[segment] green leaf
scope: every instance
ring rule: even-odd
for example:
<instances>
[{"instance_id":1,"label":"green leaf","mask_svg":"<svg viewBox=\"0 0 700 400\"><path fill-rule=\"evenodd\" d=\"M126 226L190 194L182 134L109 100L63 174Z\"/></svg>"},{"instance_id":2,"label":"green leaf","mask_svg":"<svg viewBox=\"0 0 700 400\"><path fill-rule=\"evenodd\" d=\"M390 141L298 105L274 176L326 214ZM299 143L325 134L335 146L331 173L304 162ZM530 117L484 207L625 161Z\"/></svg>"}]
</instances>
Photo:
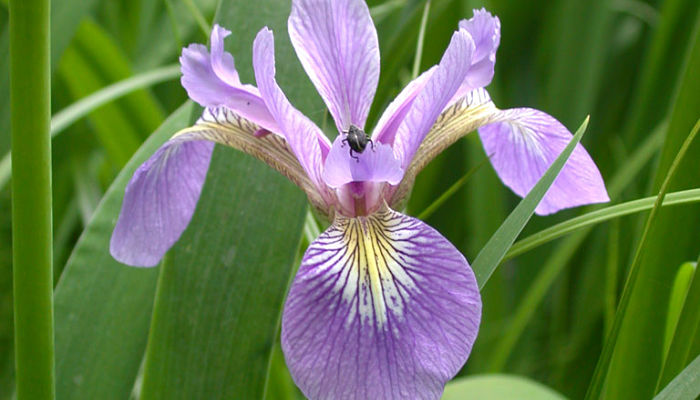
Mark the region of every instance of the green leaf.
<instances>
[{"instance_id":1,"label":"green leaf","mask_svg":"<svg viewBox=\"0 0 700 400\"><path fill-rule=\"evenodd\" d=\"M275 339L286 287L289 280L301 236L301 230L306 212L306 200L302 193L283 177L259 161L229 149L217 148L197 210L189 226L162 266L145 364L142 399L203 399L230 398L253 399L262 397L271 352Z\"/></svg>"},{"instance_id":2,"label":"green leaf","mask_svg":"<svg viewBox=\"0 0 700 400\"><path fill-rule=\"evenodd\" d=\"M697 338L700 331L700 273L697 273L697 264L686 263L684 276L690 275L691 280L683 283L683 278L677 280L680 291L686 290L682 294L683 299L678 311L677 322L673 328L670 345L668 349L661 375L657 385L657 389L669 383L674 376L679 373L688 362L698 355L697 350L693 348L694 342ZM679 271L679 277L681 277L681 271Z\"/></svg>"},{"instance_id":3,"label":"green leaf","mask_svg":"<svg viewBox=\"0 0 700 400\"><path fill-rule=\"evenodd\" d=\"M461 400L468 399L491 400L563 400L566 398L553 390L535 381L520 376L500 374L490 374L488 375L480 375L456 379L447 384L443 395L442 400Z\"/></svg>"},{"instance_id":4,"label":"green leaf","mask_svg":"<svg viewBox=\"0 0 700 400\"><path fill-rule=\"evenodd\" d=\"M151 86L164 81L174 79L180 76L180 69L179 65L170 65L142 73L120 81L96 91L54 114L51 120L51 136L53 138L77 121L85 116L97 108L133 91ZM9 152L0 161L0 191L9 180L11 172L11 160Z\"/></svg>"},{"instance_id":5,"label":"green leaf","mask_svg":"<svg viewBox=\"0 0 700 400\"><path fill-rule=\"evenodd\" d=\"M616 218L652 209L657 198L657 195L635 200L611 206L587 213L570 219L545 229L529 236L515 243L509 250L504 258L510 259L567 234L588 227ZM700 188L668 193L665 197L661 206L665 207L700 202Z\"/></svg>"},{"instance_id":6,"label":"green leaf","mask_svg":"<svg viewBox=\"0 0 700 400\"><path fill-rule=\"evenodd\" d=\"M669 306L664 337L664 353L663 358L667 361L668 352L674 337L681 313L683 309L690 287L692 281L695 274L696 264L691 262L686 262L679 267L673 285L669 302ZM664 385L668 383L675 373L668 380L661 383ZM686 341L688 347L692 344L691 341ZM675 357L684 359L686 357L679 357L674 354Z\"/></svg>"},{"instance_id":7,"label":"green leaf","mask_svg":"<svg viewBox=\"0 0 700 400\"><path fill-rule=\"evenodd\" d=\"M96 23L84 22L78 31L74 42L66 51L57 70L75 99L88 95L115 81L126 78L131 74L129 63L118 47ZM90 114L89 118L100 141L113 164L120 168L127 162L136 150L147 133L153 131L158 125L163 117L160 107L153 97L144 90L140 90L127 95L114 103L101 107Z\"/></svg>"},{"instance_id":8,"label":"green leaf","mask_svg":"<svg viewBox=\"0 0 700 400\"><path fill-rule=\"evenodd\" d=\"M493 272L500 263L508 250L533 214L535 209L549 188L564 165L571 153L582 137L588 124L588 118L586 118L564 150L551 165L537 183L530 191L526 197L522 200L478 254L472 266L480 289L484 286Z\"/></svg>"},{"instance_id":9,"label":"green leaf","mask_svg":"<svg viewBox=\"0 0 700 400\"><path fill-rule=\"evenodd\" d=\"M162 264L145 362L141 399L231 398L263 399L273 346L276 340L284 297L294 267L306 212L306 201L302 192L261 162L229 149L216 147L205 186L192 222ZM217 14L217 22L233 30L234 39L225 43L236 59L236 65L243 82L252 82L251 49L254 35L266 24L276 32L277 74L282 85L292 83L284 89L296 106L307 112L321 105L308 99L319 98L310 84L300 78L304 76L291 48L286 32L286 21L290 7L289 0L259 2L223 2Z\"/></svg>"},{"instance_id":10,"label":"green leaf","mask_svg":"<svg viewBox=\"0 0 700 400\"><path fill-rule=\"evenodd\" d=\"M654 397L654 400L689 400L696 399L700 394L700 356L698 356L677 376L658 395Z\"/></svg>"},{"instance_id":11,"label":"green leaf","mask_svg":"<svg viewBox=\"0 0 700 400\"><path fill-rule=\"evenodd\" d=\"M116 218L119 212L125 187L136 168L176 131L186 127L193 107L188 103L175 112L144 144L117 177L106 193L89 224L76 245L55 291L56 351L56 390L58 399L127 399L132 390L145 348L158 270L127 267L114 260L109 252L109 242Z\"/></svg>"},{"instance_id":12,"label":"green leaf","mask_svg":"<svg viewBox=\"0 0 700 400\"><path fill-rule=\"evenodd\" d=\"M65 0L51 2L51 37L51 65L53 70L75 32L80 21L86 16L97 0ZM8 133L0 135L0 152L4 153L9 150L9 132L10 128L9 113L9 44L8 25L4 25L0 30L0 133Z\"/></svg>"},{"instance_id":13,"label":"green leaf","mask_svg":"<svg viewBox=\"0 0 700 400\"><path fill-rule=\"evenodd\" d=\"M667 267L678 265L697 256L697 242L700 214L697 206L672 210L666 209L652 210L638 247L618 310L614 329L601 355L588 397L597 399L602 392L606 398L649 398L653 395L662 364L663 340L669 295L675 275L675 269ZM671 113L668 132L653 182L653 190L659 192L661 197L667 191L686 189L697 185L697 173L700 169L700 140L688 144L689 136L697 133L698 109L700 109L700 75L696 73L700 68L700 13L696 13L696 23L692 42L688 48L683 77L678 83L678 90ZM645 365L645 368L629 368L630 365ZM680 159L681 150L687 150L686 156Z\"/></svg>"}]
</instances>

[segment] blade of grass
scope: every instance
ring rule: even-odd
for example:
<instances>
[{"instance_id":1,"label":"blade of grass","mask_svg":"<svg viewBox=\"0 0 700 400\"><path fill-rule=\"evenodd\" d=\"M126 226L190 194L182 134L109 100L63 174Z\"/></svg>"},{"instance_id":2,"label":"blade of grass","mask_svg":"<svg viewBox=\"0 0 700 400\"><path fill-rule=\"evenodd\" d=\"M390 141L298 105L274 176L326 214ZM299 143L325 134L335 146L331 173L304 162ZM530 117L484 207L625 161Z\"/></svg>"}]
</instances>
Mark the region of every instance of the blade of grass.
<instances>
[{"instance_id":1,"label":"blade of grass","mask_svg":"<svg viewBox=\"0 0 700 400\"><path fill-rule=\"evenodd\" d=\"M488 163L489 159L486 158L470 169L460 178L427 207L416 217L421 220L425 220L429 217L461 188L466 184L473 174L477 172L480 168Z\"/></svg>"},{"instance_id":2,"label":"blade of grass","mask_svg":"<svg viewBox=\"0 0 700 400\"><path fill-rule=\"evenodd\" d=\"M505 334L500 336L492 349L488 367L490 371L501 371L519 339L556 279L564 268L569 265L571 260L594 226L590 225L581 231L576 231L562 242L547 259L523 297L518 303L517 308L505 330ZM627 159L622 163L627 167L619 170L611 180L609 187L609 193L612 198L618 197L624 188L629 185L659 149L665 132L665 125L661 124L643 144ZM518 246L518 241L513 247Z\"/></svg>"},{"instance_id":3,"label":"blade of grass","mask_svg":"<svg viewBox=\"0 0 700 400\"><path fill-rule=\"evenodd\" d=\"M655 395L654 400L667 400L690 399L696 399L700 394L700 356L698 356L678 375L656 396Z\"/></svg>"},{"instance_id":4,"label":"blade of grass","mask_svg":"<svg viewBox=\"0 0 700 400\"><path fill-rule=\"evenodd\" d=\"M585 398L598 398L602 391L608 369L613 361L613 352L629 303L639 275L641 259L649 233L656 220L660 207L664 200L668 188L678 167L695 137L700 129L700 120L697 121L676 155L661 186L653 207L647 219L636 251L628 273L611 333L606 342L595 370L591 385Z\"/></svg>"},{"instance_id":5,"label":"blade of grass","mask_svg":"<svg viewBox=\"0 0 700 400\"><path fill-rule=\"evenodd\" d=\"M57 397L64 400L87 400L91 399L110 400L127 399L131 392L145 349L158 271L154 269L140 269L127 267L114 260L109 252L110 237L121 206L124 190L134 171L144 161L175 132L187 126L189 116L194 108L192 103L188 102L172 114L148 139L112 183L95 211L94 215L77 242L55 290L56 335Z\"/></svg>"},{"instance_id":6,"label":"blade of grass","mask_svg":"<svg viewBox=\"0 0 700 400\"><path fill-rule=\"evenodd\" d=\"M687 362L699 354L692 352L693 340L697 337L700 327L700 273L697 272L697 262L693 267L692 264L688 270L692 272L692 279L684 297L685 297L678 321L673 332L672 338L657 385L657 390L666 385L672 380L674 376L680 372Z\"/></svg>"},{"instance_id":7,"label":"blade of grass","mask_svg":"<svg viewBox=\"0 0 700 400\"><path fill-rule=\"evenodd\" d=\"M686 207L679 210L652 209L650 216L657 220L651 225L646 225L640 237L640 242L647 242L643 247L638 247L627 280L636 284L624 290L616 318L619 333L614 329L610 339L605 345L590 393L594 399L602 393L609 398L624 396L635 398L648 398L653 395L662 364L664 324L666 319L668 297L676 270L667 267L679 265L698 254L697 235L700 224L700 214L697 207ZM678 81L669 119L669 127L658 165L653 178L653 190L660 193L695 187L700 166L700 140L690 145L688 140L697 133L698 113L700 106L700 77L697 73L700 68L700 7L694 12L695 24L691 40L684 55L683 72ZM625 366L645 364L647 368L625 368ZM685 151L689 155L680 161Z\"/></svg>"},{"instance_id":8,"label":"blade of grass","mask_svg":"<svg viewBox=\"0 0 700 400\"><path fill-rule=\"evenodd\" d=\"M15 336L16 394L18 400L52 400L55 396L52 249L52 212L50 120L50 4L49 0L11 0L10 5L10 88L12 151L17 155L13 161L12 203L13 280Z\"/></svg>"},{"instance_id":9,"label":"blade of grass","mask_svg":"<svg viewBox=\"0 0 700 400\"><path fill-rule=\"evenodd\" d=\"M179 65L170 65L139 74L105 87L79 100L52 116L50 133L52 138L56 136L77 121L86 116L99 107L134 91L152 86L179 77L180 73ZM7 153L0 161L0 191L8 183L11 172L11 154Z\"/></svg>"},{"instance_id":10,"label":"blade of grass","mask_svg":"<svg viewBox=\"0 0 700 400\"><path fill-rule=\"evenodd\" d=\"M412 80L416 78L419 74L424 42L425 34L427 23L430 7L430 0L426 0L424 7L419 29L414 60L412 69L411 78Z\"/></svg>"},{"instance_id":11,"label":"blade of grass","mask_svg":"<svg viewBox=\"0 0 700 400\"><path fill-rule=\"evenodd\" d=\"M509 250L504 258L511 259L546 243L577 230L617 218L624 216L649 210L654 208L657 200L659 196L652 196L635 200L619 204L594 211L575 217L531 235L515 243ZM676 192L668 193L659 207L666 207L670 206L694 203L700 201L700 188Z\"/></svg>"},{"instance_id":12,"label":"blade of grass","mask_svg":"<svg viewBox=\"0 0 700 400\"><path fill-rule=\"evenodd\" d=\"M482 289L493 272L501 262L507 251L529 220L538 204L545 194L568 159L571 153L582 137L590 119L586 118L569 143L529 193L518 205L478 254L472 266L480 289Z\"/></svg>"}]
</instances>

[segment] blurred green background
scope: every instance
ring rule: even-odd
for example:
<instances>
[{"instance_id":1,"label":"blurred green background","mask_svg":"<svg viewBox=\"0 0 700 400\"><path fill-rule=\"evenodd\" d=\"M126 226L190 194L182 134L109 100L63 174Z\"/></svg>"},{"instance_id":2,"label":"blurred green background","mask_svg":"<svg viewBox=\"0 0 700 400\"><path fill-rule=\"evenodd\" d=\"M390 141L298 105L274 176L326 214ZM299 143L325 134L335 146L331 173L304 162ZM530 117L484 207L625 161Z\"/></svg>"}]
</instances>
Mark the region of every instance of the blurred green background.
<instances>
[{"instance_id":1,"label":"blurred green background","mask_svg":"<svg viewBox=\"0 0 700 400\"><path fill-rule=\"evenodd\" d=\"M203 196L192 224L161 268L148 270L126 268L110 258L106 247L130 172L161 143L197 116L179 82L176 64L181 48L192 42L207 43L210 24L217 20L235 33L226 42L245 83L254 83L250 62L253 36L266 24L276 33L278 80L294 104L321 125L329 117L291 50L285 27L290 1L144 0L62 0L52 4L52 54L54 259L56 290L57 394L60 399L102 399L147 398L192 398L291 399L299 396L286 372L276 335L284 291L309 240L302 235L306 212L303 193L257 161L230 149L217 148ZM488 89L499 108L532 107L548 112L574 131L588 114L592 118L583 143L601 170L614 204L656 194L681 144L700 115L700 2L693 0L431 1L420 70L437 63L460 19L472 17L471 9L485 7L500 18L502 35L493 82ZM614 351L601 397L648 399L700 353L696 314L685 301L700 293L693 263L700 252L700 206L692 204L661 209L642 249L638 277L615 330L616 309L648 214L639 213L585 228L503 262L483 291L484 312L478 341L462 374L508 373L530 378L574 399L585 397L608 334L613 333ZM502 185L489 165L475 133L453 145L420 174L406 212L416 216L472 168L479 167L464 185L426 220L472 260L520 199ZM369 1L380 40L382 72L368 127L410 78L424 1ZM9 169L6 158L0 167L0 400L10 399L13 394L11 240ZM8 15L6 0L0 2L0 156L9 152ZM673 191L700 187L700 143L693 143L668 188ZM531 219L522 237L594 209L589 207ZM83 103L92 110L75 121L64 110L105 87L108 101L97 108L94 96ZM125 80L136 89L116 98L114 85ZM144 141L169 117L173 115L132 160Z\"/></svg>"}]
</instances>

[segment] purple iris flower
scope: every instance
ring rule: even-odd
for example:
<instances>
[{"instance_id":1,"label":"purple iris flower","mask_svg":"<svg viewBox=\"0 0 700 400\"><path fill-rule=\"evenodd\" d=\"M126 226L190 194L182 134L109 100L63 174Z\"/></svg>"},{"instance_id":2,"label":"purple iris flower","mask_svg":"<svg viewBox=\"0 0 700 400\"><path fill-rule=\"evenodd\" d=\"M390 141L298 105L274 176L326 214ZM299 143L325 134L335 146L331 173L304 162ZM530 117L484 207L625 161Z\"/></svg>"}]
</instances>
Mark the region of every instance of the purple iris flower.
<instances>
[{"instance_id":1,"label":"purple iris flower","mask_svg":"<svg viewBox=\"0 0 700 400\"><path fill-rule=\"evenodd\" d=\"M399 212L419 171L442 150L477 127L492 165L504 183L520 196L526 195L572 137L560 122L543 112L527 108L498 110L485 89L493 77L496 51L500 40L500 21L485 10L475 10L473 18L460 22L440 62L410 83L388 107L371 133L371 141L362 152L354 151L346 139L351 125L365 131L365 121L377 87L380 66L377 36L366 4L361 0L294 0L288 26L292 44L335 121L338 136L332 144L319 128L289 102L275 80L273 32L263 27L252 45L256 87L240 82L232 56L224 51L223 40L230 32L216 25L211 34L211 50L195 43L182 52L182 83L191 98L206 108L196 125L177 133L137 170L126 189L123 206L112 237L111 252L117 260L135 266L154 266L177 240L191 219L208 169L214 143L225 144L258 157L288 177L306 193L313 207L333 224L308 247L284 306L281 341L288 366L297 385L310 399L436 399L468 358L480 325L481 299L474 275L464 256L434 228ZM579 145L535 212L547 214L569 207L609 200L600 173L583 147Z\"/></svg>"}]
</instances>

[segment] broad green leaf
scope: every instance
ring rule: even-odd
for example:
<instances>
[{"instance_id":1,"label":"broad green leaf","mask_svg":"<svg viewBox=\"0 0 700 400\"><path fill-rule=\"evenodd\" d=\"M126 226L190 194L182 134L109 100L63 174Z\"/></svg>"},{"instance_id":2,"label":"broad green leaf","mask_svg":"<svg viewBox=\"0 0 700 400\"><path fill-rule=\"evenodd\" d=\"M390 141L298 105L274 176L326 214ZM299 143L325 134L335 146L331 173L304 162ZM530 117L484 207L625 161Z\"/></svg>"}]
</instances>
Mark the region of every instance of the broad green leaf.
<instances>
[{"instance_id":1,"label":"broad green leaf","mask_svg":"<svg viewBox=\"0 0 700 400\"><path fill-rule=\"evenodd\" d=\"M698 356L656 396L655 395L654 400L689 400L696 399L700 394L700 356Z\"/></svg>"},{"instance_id":2,"label":"broad green leaf","mask_svg":"<svg viewBox=\"0 0 700 400\"><path fill-rule=\"evenodd\" d=\"M622 297L615 322L620 331L613 333L601 356L594 381L588 395L597 399L605 381L605 397L610 398L649 398L653 395L662 364L663 340L669 295L675 275L675 268L670 268L697 256L700 221L699 207L693 206L675 210L659 209L655 219L647 224L642 237L643 247L639 247ZM700 12L696 12L696 21L692 42L688 48L682 79L678 82L677 93L670 116L668 132L655 175L653 188L654 192L663 190L674 191L696 187L700 168L700 140L696 140L688 146L686 154L677 167L671 180L672 165L678 162L678 154L690 134L696 133L693 127L698 121L700 106L700 75L696 73L700 68ZM630 365L645 365L645 368L629 368ZM624 293L629 292L628 302Z\"/></svg>"},{"instance_id":3,"label":"broad green leaf","mask_svg":"<svg viewBox=\"0 0 700 400\"><path fill-rule=\"evenodd\" d=\"M206 183L195 214L187 230L162 265L145 364L142 399L254 399L262 397L271 353L276 337L282 304L301 237L301 230L306 212L306 198L294 185L259 161L228 149L218 148L214 155Z\"/></svg>"},{"instance_id":4,"label":"broad green leaf","mask_svg":"<svg viewBox=\"0 0 700 400\"><path fill-rule=\"evenodd\" d=\"M177 130L186 127L193 107L188 103L173 114L144 144L115 180L100 203L90 223L81 236L69 260L55 291L56 377L58 399L127 399L132 390L145 348L158 270L154 269L133 268L125 266L114 260L109 252L109 242L116 218L120 209L125 186L138 166Z\"/></svg>"},{"instance_id":5,"label":"broad green leaf","mask_svg":"<svg viewBox=\"0 0 700 400\"><path fill-rule=\"evenodd\" d=\"M524 377L514 375L496 374L487 374L455 379L447 384L443 395L442 400L464 400L468 399L491 400L564 400L565 397L544 385Z\"/></svg>"},{"instance_id":6,"label":"broad green leaf","mask_svg":"<svg viewBox=\"0 0 700 400\"><path fill-rule=\"evenodd\" d=\"M306 212L306 200L300 191L263 163L229 149L217 147L199 205L191 223L181 239L167 257L161 269L143 376L141 399L241 398L258 400L263 397L273 347L277 336L284 295L294 267ZM286 32L286 22L291 2L276 0L256 2L223 2L217 13L217 22L233 31L234 40L227 41L226 45L236 59L236 66L243 82L252 82L251 49L254 36L265 24L275 31L277 76L293 103L312 116L320 103L312 101L315 93L304 76L291 48Z\"/></svg>"},{"instance_id":7,"label":"broad green leaf","mask_svg":"<svg viewBox=\"0 0 700 400\"><path fill-rule=\"evenodd\" d=\"M549 188L564 165L571 153L582 137L588 124L588 118L586 118L569 143L528 194L511 213L485 246L481 250L472 265L480 290L484 286L493 272L500 263L508 250L533 214L535 209Z\"/></svg>"},{"instance_id":8,"label":"broad green leaf","mask_svg":"<svg viewBox=\"0 0 700 400\"><path fill-rule=\"evenodd\" d=\"M683 290L683 284L688 285L684 294L683 292L683 300L676 323L672 332L671 338L661 375L656 389L658 389L668 384L673 378L677 374L682 370L689 361L698 356L697 349L693 349L694 342L697 338L700 331L700 273L697 273L697 263L693 265L689 263L683 265L689 267L684 270L692 272L690 282L679 282L680 290Z\"/></svg>"}]
</instances>

